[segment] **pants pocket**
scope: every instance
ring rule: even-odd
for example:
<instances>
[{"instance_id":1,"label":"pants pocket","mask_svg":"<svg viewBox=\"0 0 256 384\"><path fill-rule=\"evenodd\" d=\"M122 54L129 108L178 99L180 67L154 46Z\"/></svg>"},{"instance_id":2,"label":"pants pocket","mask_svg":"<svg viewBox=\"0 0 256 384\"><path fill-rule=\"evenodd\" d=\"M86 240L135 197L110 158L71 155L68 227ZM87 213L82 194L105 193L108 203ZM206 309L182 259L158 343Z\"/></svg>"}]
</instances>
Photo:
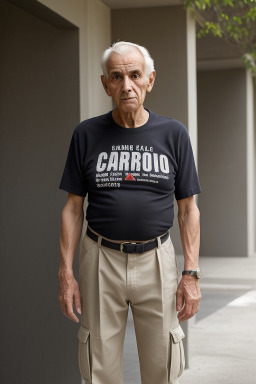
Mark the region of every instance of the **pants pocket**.
<instances>
[{"instance_id":1,"label":"pants pocket","mask_svg":"<svg viewBox=\"0 0 256 384\"><path fill-rule=\"evenodd\" d=\"M174 327L170 329L170 358L169 362L168 383L172 384L177 383L178 383L178 379L182 374L184 369L185 363L185 359L183 343L182 339L186 336L185 335L180 325L181 324L179 324Z\"/></svg>"},{"instance_id":2,"label":"pants pocket","mask_svg":"<svg viewBox=\"0 0 256 384\"><path fill-rule=\"evenodd\" d=\"M86 232L85 232L81 245L79 255L79 271L82 270L83 265L87 262L88 256L90 255L90 251L93 247L97 246L98 247L96 242L91 239L87 234Z\"/></svg>"},{"instance_id":3,"label":"pants pocket","mask_svg":"<svg viewBox=\"0 0 256 384\"><path fill-rule=\"evenodd\" d=\"M173 265L173 263L175 264L177 263L176 256L173 244L170 236L162 245L161 248L167 255L167 256Z\"/></svg>"},{"instance_id":4,"label":"pants pocket","mask_svg":"<svg viewBox=\"0 0 256 384\"><path fill-rule=\"evenodd\" d=\"M81 325L78 332L79 345L78 348L78 359L80 372L82 376L86 383L91 383L91 376L90 355L90 330L84 326L82 325Z\"/></svg>"}]
</instances>

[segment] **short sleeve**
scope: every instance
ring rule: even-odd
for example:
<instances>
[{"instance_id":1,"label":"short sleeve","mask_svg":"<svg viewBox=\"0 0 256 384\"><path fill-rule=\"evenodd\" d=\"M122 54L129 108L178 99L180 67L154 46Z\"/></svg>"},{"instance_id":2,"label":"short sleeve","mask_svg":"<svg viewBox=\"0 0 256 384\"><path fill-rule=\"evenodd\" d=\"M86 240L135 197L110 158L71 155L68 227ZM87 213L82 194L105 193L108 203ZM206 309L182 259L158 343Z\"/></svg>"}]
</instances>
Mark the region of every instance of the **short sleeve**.
<instances>
[{"instance_id":1,"label":"short sleeve","mask_svg":"<svg viewBox=\"0 0 256 384\"><path fill-rule=\"evenodd\" d=\"M87 191L82 162L82 156L81 149L79 145L79 141L75 131L74 130L71 140L68 153L64 170L59 187L61 189L74 194L85 197L87 193Z\"/></svg>"},{"instance_id":2,"label":"short sleeve","mask_svg":"<svg viewBox=\"0 0 256 384\"><path fill-rule=\"evenodd\" d=\"M175 196L176 200L182 199L197 194L201 192L201 188L196 168L195 163L193 152L189 135L187 133L186 137L185 142L183 142L179 151L178 162L178 170L176 174L175 181Z\"/></svg>"}]
</instances>

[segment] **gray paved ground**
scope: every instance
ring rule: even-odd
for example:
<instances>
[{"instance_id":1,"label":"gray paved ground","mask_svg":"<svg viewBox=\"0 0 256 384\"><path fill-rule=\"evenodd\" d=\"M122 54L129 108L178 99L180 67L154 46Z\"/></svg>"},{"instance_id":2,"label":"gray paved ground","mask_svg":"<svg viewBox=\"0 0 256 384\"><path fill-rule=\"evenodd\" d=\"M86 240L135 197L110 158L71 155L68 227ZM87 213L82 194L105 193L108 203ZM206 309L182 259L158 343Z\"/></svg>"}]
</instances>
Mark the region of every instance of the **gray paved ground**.
<instances>
[{"instance_id":1,"label":"gray paved ground","mask_svg":"<svg viewBox=\"0 0 256 384\"><path fill-rule=\"evenodd\" d=\"M200 283L202 294L200 310L194 319L189 321L189 368L184 371L180 384L256 384L256 258L231 258L201 257L200 263L204 276ZM137 350L131 311L129 311L124 348L124 384L141 384ZM182 269L182 259L178 258L180 269Z\"/></svg>"}]
</instances>

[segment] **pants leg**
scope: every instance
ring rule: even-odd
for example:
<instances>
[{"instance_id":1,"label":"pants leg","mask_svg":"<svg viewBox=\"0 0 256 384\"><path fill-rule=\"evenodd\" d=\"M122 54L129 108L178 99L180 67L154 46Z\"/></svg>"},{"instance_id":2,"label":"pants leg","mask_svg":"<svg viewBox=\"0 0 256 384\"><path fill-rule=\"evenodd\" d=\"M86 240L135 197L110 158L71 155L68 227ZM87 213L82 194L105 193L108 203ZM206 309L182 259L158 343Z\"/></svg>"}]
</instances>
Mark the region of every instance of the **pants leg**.
<instances>
[{"instance_id":1,"label":"pants leg","mask_svg":"<svg viewBox=\"0 0 256 384\"><path fill-rule=\"evenodd\" d=\"M125 332L129 306L126 296L126 261L125 257L120 257L120 252L103 247L92 240L85 234L81 245L79 259L79 284L82 308L81 322L83 327L80 331L78 356L80 371L86 383L103 384L123 384L123 351Z\"/></svg>"},{"instance_id":2,"label":"pants leg","mask_svg":"<svg viewBox=\"0 0 256 384\"><path fill-rule=\"evenodd\" d=\"M140 365L141 378L142 384L156 384L178 383L178 379L181 375L183 371L185 362L182 340L184 334L177 318L176 305L176 293L178 281L178 271L176 258L173 245L170 236L167 241L162 245L159 244L159 248L138 256L133 256L136 260L136 287L131 304L136 336Z\"/></svg>"}]
</instances>

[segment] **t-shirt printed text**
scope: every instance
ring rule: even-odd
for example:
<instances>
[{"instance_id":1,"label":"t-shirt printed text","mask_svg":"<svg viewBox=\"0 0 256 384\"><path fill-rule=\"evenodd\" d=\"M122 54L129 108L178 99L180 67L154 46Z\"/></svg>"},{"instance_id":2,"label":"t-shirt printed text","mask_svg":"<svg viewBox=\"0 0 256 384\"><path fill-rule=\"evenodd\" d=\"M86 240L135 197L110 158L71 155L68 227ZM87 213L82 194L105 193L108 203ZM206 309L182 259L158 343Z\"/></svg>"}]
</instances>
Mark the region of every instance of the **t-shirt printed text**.
<instances>
[{"instance_id":1,"label":"t-shirt printed text","mask_svg":"<svg viewBox=\"0 0 256 384\"><path fill-rule=\"evenodd\" d=\"M115 187L119 188L121 186L121 182L133 181L153 183L158 183L159 178L169 179L168 175L170 171L168 157L165 155L154 152L153 146L141 145L129 145L124 144L120 145L112 145L110 153L104 151L99 153L96 168L96 176L95 180L97 184L97 188L111 187Z\"/></svg>"}]
</instances>

